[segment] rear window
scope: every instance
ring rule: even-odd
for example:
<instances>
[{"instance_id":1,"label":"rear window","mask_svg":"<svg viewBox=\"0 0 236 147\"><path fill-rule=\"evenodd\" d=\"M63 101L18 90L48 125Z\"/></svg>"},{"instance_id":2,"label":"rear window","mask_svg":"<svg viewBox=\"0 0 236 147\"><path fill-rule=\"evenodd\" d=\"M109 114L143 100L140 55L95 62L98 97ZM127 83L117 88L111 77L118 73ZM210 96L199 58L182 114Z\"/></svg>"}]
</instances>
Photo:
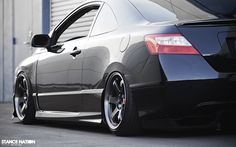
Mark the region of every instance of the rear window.
<instances>
[{"instance_id":1,"label":"rear window","mask_svg":"<svg viewBox=\"0 0 236 147\"><path fill-rule=\"evenodd\" d=\"M146 19L151 22L155 22L172 21L177 20L177 18L175 14L172 9L171 4L169 1L163 0L130 0L130 1L136 8L141 14Z\"/></svg>"},{"instance_id":2,"label":"rear window","mask_svg":"<svg viewBox=\"0 0 236 147\"><path fill-rule=\"evenodd\" d=\"M153 22L174 21L179 20L183 21L188 20L211 19L226 18L235 18L236 16L236 0L130 0L130 1L143 16L145 18L149 21Z\"/></svg>"}]
</instances>

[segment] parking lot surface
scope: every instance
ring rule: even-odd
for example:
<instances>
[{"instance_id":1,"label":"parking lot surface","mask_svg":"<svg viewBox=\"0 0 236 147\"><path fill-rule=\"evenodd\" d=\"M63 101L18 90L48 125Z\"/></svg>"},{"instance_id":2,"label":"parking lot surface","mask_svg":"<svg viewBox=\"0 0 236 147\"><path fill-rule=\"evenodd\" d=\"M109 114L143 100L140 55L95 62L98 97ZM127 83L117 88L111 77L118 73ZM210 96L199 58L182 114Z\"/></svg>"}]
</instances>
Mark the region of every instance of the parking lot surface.
<instances>
[{"instance_id":1,"label":"parking lot surface","mask_svg":"<svg viewBox=\"0 0 236 147\"><path fill-rule=\"evenodd\" d=\"M146 131L139 136L129 137L117 137L110 133L107 129L100 126L86 126L79 124L70 124L60 123L49 121L40 122L34 125L24 125L20 123L17 118L11 120L12 108L12 104L9 103L5 104L0 104L0 141L12 140L17 140L18 144L15 144L17 146L33 146L58 147L62 146L71 147L236 147L236 133L233 132L229 133L224 133L212 130L208 131L204 130L199 131L177 132L172 132ZM30 140L36 141L32 144L26 144L24 141L23 144L18 143L22 140ZM1 144L0 142L0 146L11 146L8 144Z\"/></svg>"}]
</instances>

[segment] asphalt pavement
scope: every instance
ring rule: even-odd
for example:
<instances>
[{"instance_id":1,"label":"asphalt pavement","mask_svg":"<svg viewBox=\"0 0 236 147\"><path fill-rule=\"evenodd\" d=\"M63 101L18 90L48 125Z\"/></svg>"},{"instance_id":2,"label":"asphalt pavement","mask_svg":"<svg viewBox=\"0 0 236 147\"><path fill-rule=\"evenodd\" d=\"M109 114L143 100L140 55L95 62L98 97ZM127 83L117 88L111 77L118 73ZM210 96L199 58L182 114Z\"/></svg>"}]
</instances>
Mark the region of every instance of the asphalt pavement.
<instances>
[{"instance_id":1,"label":"asphalt pavement","mask_svg":"<svg viewBox=\"0 0 236 147\"><path fill-rule=\"evenodd\" d=\"M5 104L0 103L0 146L25 146L29 147L33 146L44 147L58 147L62 146L71 147L236 147L236 132L225 133L213 130L196 130L184 132L179 131L177 132L161 132L152 130L146 131L139 136L127 137L118 137L110 133L106 128L99 126L77 124L73 124L61 123L50 121L41 121L34 125L24 125L19 123L18 119L11 119L12 109L12 104L9 103Z\"/></svg>"}]
</instances>

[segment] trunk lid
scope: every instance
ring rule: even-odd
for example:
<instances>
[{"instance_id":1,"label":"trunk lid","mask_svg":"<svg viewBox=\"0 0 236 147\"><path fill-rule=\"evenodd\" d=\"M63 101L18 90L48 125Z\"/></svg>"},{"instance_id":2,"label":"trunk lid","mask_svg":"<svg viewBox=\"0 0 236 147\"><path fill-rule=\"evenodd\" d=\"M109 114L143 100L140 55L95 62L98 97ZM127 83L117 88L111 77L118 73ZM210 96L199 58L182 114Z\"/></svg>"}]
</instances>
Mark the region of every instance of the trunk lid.
<instances>
[{"instance_id":1,"label":"trunk lid","mask_svg":"<svg viewBox=\"0 0 236 147\"><path fill-rule=\"evenodd\" d=\"M236 20L234 19L219 19L217 20L207 20L193 21L181 23L177 25L177 26L179 30L185 37L202 55L207 61L216 71L221 72L236 72Z\"/></svg>"}]
</instances>

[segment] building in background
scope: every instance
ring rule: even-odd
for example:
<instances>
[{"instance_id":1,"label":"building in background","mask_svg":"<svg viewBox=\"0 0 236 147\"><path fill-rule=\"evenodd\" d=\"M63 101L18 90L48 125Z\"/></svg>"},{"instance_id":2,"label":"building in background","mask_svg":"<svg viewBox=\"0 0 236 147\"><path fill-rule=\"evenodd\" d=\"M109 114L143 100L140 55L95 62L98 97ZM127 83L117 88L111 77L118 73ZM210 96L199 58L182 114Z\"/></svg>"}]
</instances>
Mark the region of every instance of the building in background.
<instances>
[{"instance_id":1,"label":"building in background","mask_svg":"<svg viewBox=\"0 0 236 147\"><path fill-rule=\"evenodd\" d=\"M14 74L15 67L24 59L32 54L34 50L30 45L31 38L34 34L43 33L47 33L71 11L85 0L0 0L0 102L12 101L13 88L13 84L15 75Z\"/></svg>"}]
</instances>

